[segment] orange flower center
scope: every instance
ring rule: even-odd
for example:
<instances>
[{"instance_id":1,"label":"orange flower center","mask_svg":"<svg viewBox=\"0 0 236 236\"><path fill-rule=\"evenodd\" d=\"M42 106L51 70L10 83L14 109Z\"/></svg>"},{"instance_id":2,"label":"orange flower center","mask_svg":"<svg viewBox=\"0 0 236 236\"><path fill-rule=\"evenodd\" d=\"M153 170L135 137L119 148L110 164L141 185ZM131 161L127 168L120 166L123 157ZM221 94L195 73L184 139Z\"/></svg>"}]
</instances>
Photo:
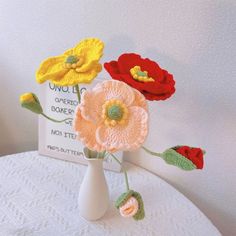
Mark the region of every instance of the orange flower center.
<instances>
[{"instance_id":1,"label":"orange flower center","mask_svg":"<svg viewBox=\"0 0 236 236\"><path fill-rule=\"evenodd\" d=\"M142 71L140 66L134 66L134 67L130 69L130 72L134 80L136 80L140 82L153 82L154 80L153 78L149 77L148 76L148 72L146 71Z\"/></svg>"}]
</instances>

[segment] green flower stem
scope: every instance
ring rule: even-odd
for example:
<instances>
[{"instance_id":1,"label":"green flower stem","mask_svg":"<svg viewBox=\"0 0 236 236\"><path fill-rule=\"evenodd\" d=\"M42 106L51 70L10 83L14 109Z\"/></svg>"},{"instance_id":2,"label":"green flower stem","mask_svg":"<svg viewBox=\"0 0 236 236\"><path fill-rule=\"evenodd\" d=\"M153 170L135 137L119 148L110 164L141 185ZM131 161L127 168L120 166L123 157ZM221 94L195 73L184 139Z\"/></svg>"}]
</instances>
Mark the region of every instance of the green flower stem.
<instances>
[{"instance_id":1,"label":"green flower stem","mask_svg":"<svg viewBox=\"0 0 236 236\"><path fill-rule=\"evenodd\" d=\"M78 84L76 84L75 87L77 94L79 104L81 102L81 98L80 89Z\"/></svg>"},{"instance_id":2,"label":"green flower stem","mask_svg":"<svg viewBox=\"0 0 236 236\"><path fill-rule=\"evenodd\" d=\"M92 152L89 148L88 151L88 157L91 158L92 154L91 155Z\"/></svg>"},{"instance_id":3,"label":"green flower stem","mask_svg":"<svg viewBox=\"0 0 236 236\"><path fill-rule=\"evenodd\" d=\"M53 122L60 123L64 122L68 120L74 120L72 118L68 118L61 120L57 120L50 117L43 113L40 114L45 117L47 119Z\"/></svg>"},{"instance_id":4,"label":"green flower stem","mask_svg":"<svg viewBox=\"0 0 236 236\"><path fill-rule=\"evenodd\" d=\"M97 158L100 159L104 159L105 157L106 151L101 152L99 153Z\"/></svg>"},{"instance_id":5,"label":"green flower stem","mask_svg":"<svg viewBox=\"0 0 236 236\"><path fill-rule=\"evenodd\" d=\"M124 174L125 178L126 187L127 191L131 190L129 189L129 185L127 173L125 169L123 169ZM111 153L110 154L114 159L114 160L120 164L122 167L122 163Z\"/></svg>"},{"instance_id":6,"label":"green flower stem","mask_svg":"<svg viewBox=\"0 0 236 236\"><path fill-rule=\"evenodd\" d=\"M148 153L154 156L159 156L157 157L163 158L163 157L162 153L157 153L150 150L143 146L141 148L147 152Z\"/></svg>"}]
</instances>

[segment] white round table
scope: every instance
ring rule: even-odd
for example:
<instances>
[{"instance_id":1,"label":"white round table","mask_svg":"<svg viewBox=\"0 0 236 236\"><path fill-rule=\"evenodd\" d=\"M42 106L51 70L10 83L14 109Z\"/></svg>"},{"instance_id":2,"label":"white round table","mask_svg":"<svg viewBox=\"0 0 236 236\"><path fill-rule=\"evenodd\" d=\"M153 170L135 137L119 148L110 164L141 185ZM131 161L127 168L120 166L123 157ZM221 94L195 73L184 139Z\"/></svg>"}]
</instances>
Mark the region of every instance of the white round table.
<instances>
[{"instance_id":1,"label":"white round table","mask_svg":"<svg viewBox=\"0 0 236 236\"><path fill-rule=\"evenodd\" d=\"M194 204L171 186L158 177L141 168L131 164L125 163L128 170L129 179L131 188L141 193L143 197L145 205L146 216L143 221L135 221L131 218L127 219L121 217L114 205L114 201L125 189L123 174L106 171L105 172L110 191L111 199L111 204L109 209L105 216L100 220L95 222L88 222L79 216L77 204L78 191L87 166L85 166L38 155L36 151L0 157L0 236L77 236L81 235L88 236L110 235L145 236L165 235L182 236L186 235L209 236L221 235L214 225L210 221Z\"/></svg>"}]
</instances>

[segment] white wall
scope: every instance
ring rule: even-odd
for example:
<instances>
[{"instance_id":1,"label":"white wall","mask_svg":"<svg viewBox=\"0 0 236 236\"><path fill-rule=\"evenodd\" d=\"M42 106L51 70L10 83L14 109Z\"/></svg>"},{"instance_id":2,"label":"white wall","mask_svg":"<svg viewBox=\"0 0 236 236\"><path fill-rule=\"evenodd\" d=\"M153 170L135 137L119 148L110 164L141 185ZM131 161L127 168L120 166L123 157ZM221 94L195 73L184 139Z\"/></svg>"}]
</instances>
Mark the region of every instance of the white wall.
<instances>
[{"instance_id":1,"label":"white wall","mask_svg":"<svg viewBox=\"0 0 236 236\"><path fill-rule=\"evenodd\" d=\"M216 225L226 235L236 235L235 223L236 219L236 188L235 184L236 174L235 169L236 161L234 151L236 132L236 105L235 92L236 88L235 57L236 49L235 44L236 6L235 1L136 1L94 1L48 1L44 0L38 1L8 1L0 0L0 123L0 155L27 150L31 150L37 148L37 118L19 107L18 102L18 94L27 91L37 91L39 86L34 82L34 73L41 60L49 56L58 54L77 43L80 39L90 36L98 36L106 42L104 61L112 59L124 52L138 52L159 62L161 66L167 69L175 75L177 92L171 99L165 102L154 102L150 104L151 114L151 127L146 146L159 151L176 144L185 144L204 147L207 151L204 171L183 172L173 167L165 165L162 161L149 156L141 151L127 155L128 160L135 162L155 172L172 184L192 200Z\"/></svg>"}]
</instances>

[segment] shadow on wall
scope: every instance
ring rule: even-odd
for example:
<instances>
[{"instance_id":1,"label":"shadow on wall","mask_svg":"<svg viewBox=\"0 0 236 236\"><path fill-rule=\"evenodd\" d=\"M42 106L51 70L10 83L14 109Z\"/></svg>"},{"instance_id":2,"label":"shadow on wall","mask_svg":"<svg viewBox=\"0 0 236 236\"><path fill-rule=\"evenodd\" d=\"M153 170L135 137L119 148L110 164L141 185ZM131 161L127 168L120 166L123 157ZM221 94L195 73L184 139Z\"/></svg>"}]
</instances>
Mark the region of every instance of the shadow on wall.
<instances>
[{"instance_id":1,"label":"shadow on wall","mask_svg":"<svg viewBox=\"0 0 236 236\"><path fill-rule=\"evenodd\" d=\"M135 44L134 40L127 35L123 34L124 35L121 34L117 35L112 36L109 41L107 41L104 49L104 55L102 59L103 62L107 62L113 59L116 60L121 54L129 52L135 52Z\"/></svg>"},{"instance_id":2,"label":"shadow on wall","mask_svg":"<svg viewBox=\"0 0 236 236\"><path fill-rule=\"evenodd\" d=\"M175 77L177 90L175 95L171 99L164 102L158 102L150 104L151 116L151 128L147 144L159 151L161 151L168 146L173 146L179 143L186 143L206 148L207 152L205 161L206 167L201 173L197 172L187 175L176 170L170 167L166 167L164 163L152 160L147 158L144 162L144 155L142 151L127 155L129 160L133 161L149 169L158 174L181 191L203 210L224 235L235 235L235 228L236 212L234 207L236 195L235 181L231 180L236 178L234 169L236 164L234 155L231 148L235 146L236 134L236 101L235 97L236 85L236 69L235 71L236 59L234 53L236 53L236 47L235 43L236 35L236 4L228 2L224 2L214 5L209 22L206 23L207 30L205 37L200 38L198 48L185 63L181 63L162 53L156 48L147 48L144 55L154 60L159 62L160 66L173 73Z\"/></svg>"},{"instance_id":3,"label":"shadow on wall","mask_svg":"<svg viewBox=\"0 0 236 236\"><path fill-rule=\"evenodd\" d=\"M29 150L33 150L37 148L37 117L27 111L22 109L19 103L19 95L25 92L24 90L28 87L26 83L32 83L25 79L20 77L20 73L18 73L17 69L13 70L10 67L11 62L7 62L7 57L5 58L3 52L2 54L1 68L0 81L1 81L0 94L1 107L0 114L0 156L6 155Z\"/></svg>"},{"instance_id":4,"label":"shadow on wall","mask_svg":"<svg viewBox=\"0 0 236 236\"><path fill-rule=\"evenodd\" d=\"M14 119L13 112L11 111L15 110L15 103L13 100L15 96L15 84L10 82L12 81L9 78L10 74L6 72L9 70L11 72L10 68L8 68L5 61L1 61L1 65L2 65L0 78L1 84L1 89L0 98L1 102L0 119L0 156L5 154L14 153L17 149L17 142L16 133L15 135L16 130L14 131Z\"/></svg>"},{"instance_id":5,"label":"shadow on wall","mask_svg":"<svg viewBox=\"0 0 236 236\"><path fill-rule=\"evenodd\" d=\"M4 116L0 113L0 132L1 136L0 149L0 156L7 155L5 154L13 153L17 151L16 143L17 143L15 139L14 140L14 135L9 128L6 122L1 117L3 117ZM10 144L9 140L10 141L11 139L11 144Z\"/></svg>"}]
</instances>

